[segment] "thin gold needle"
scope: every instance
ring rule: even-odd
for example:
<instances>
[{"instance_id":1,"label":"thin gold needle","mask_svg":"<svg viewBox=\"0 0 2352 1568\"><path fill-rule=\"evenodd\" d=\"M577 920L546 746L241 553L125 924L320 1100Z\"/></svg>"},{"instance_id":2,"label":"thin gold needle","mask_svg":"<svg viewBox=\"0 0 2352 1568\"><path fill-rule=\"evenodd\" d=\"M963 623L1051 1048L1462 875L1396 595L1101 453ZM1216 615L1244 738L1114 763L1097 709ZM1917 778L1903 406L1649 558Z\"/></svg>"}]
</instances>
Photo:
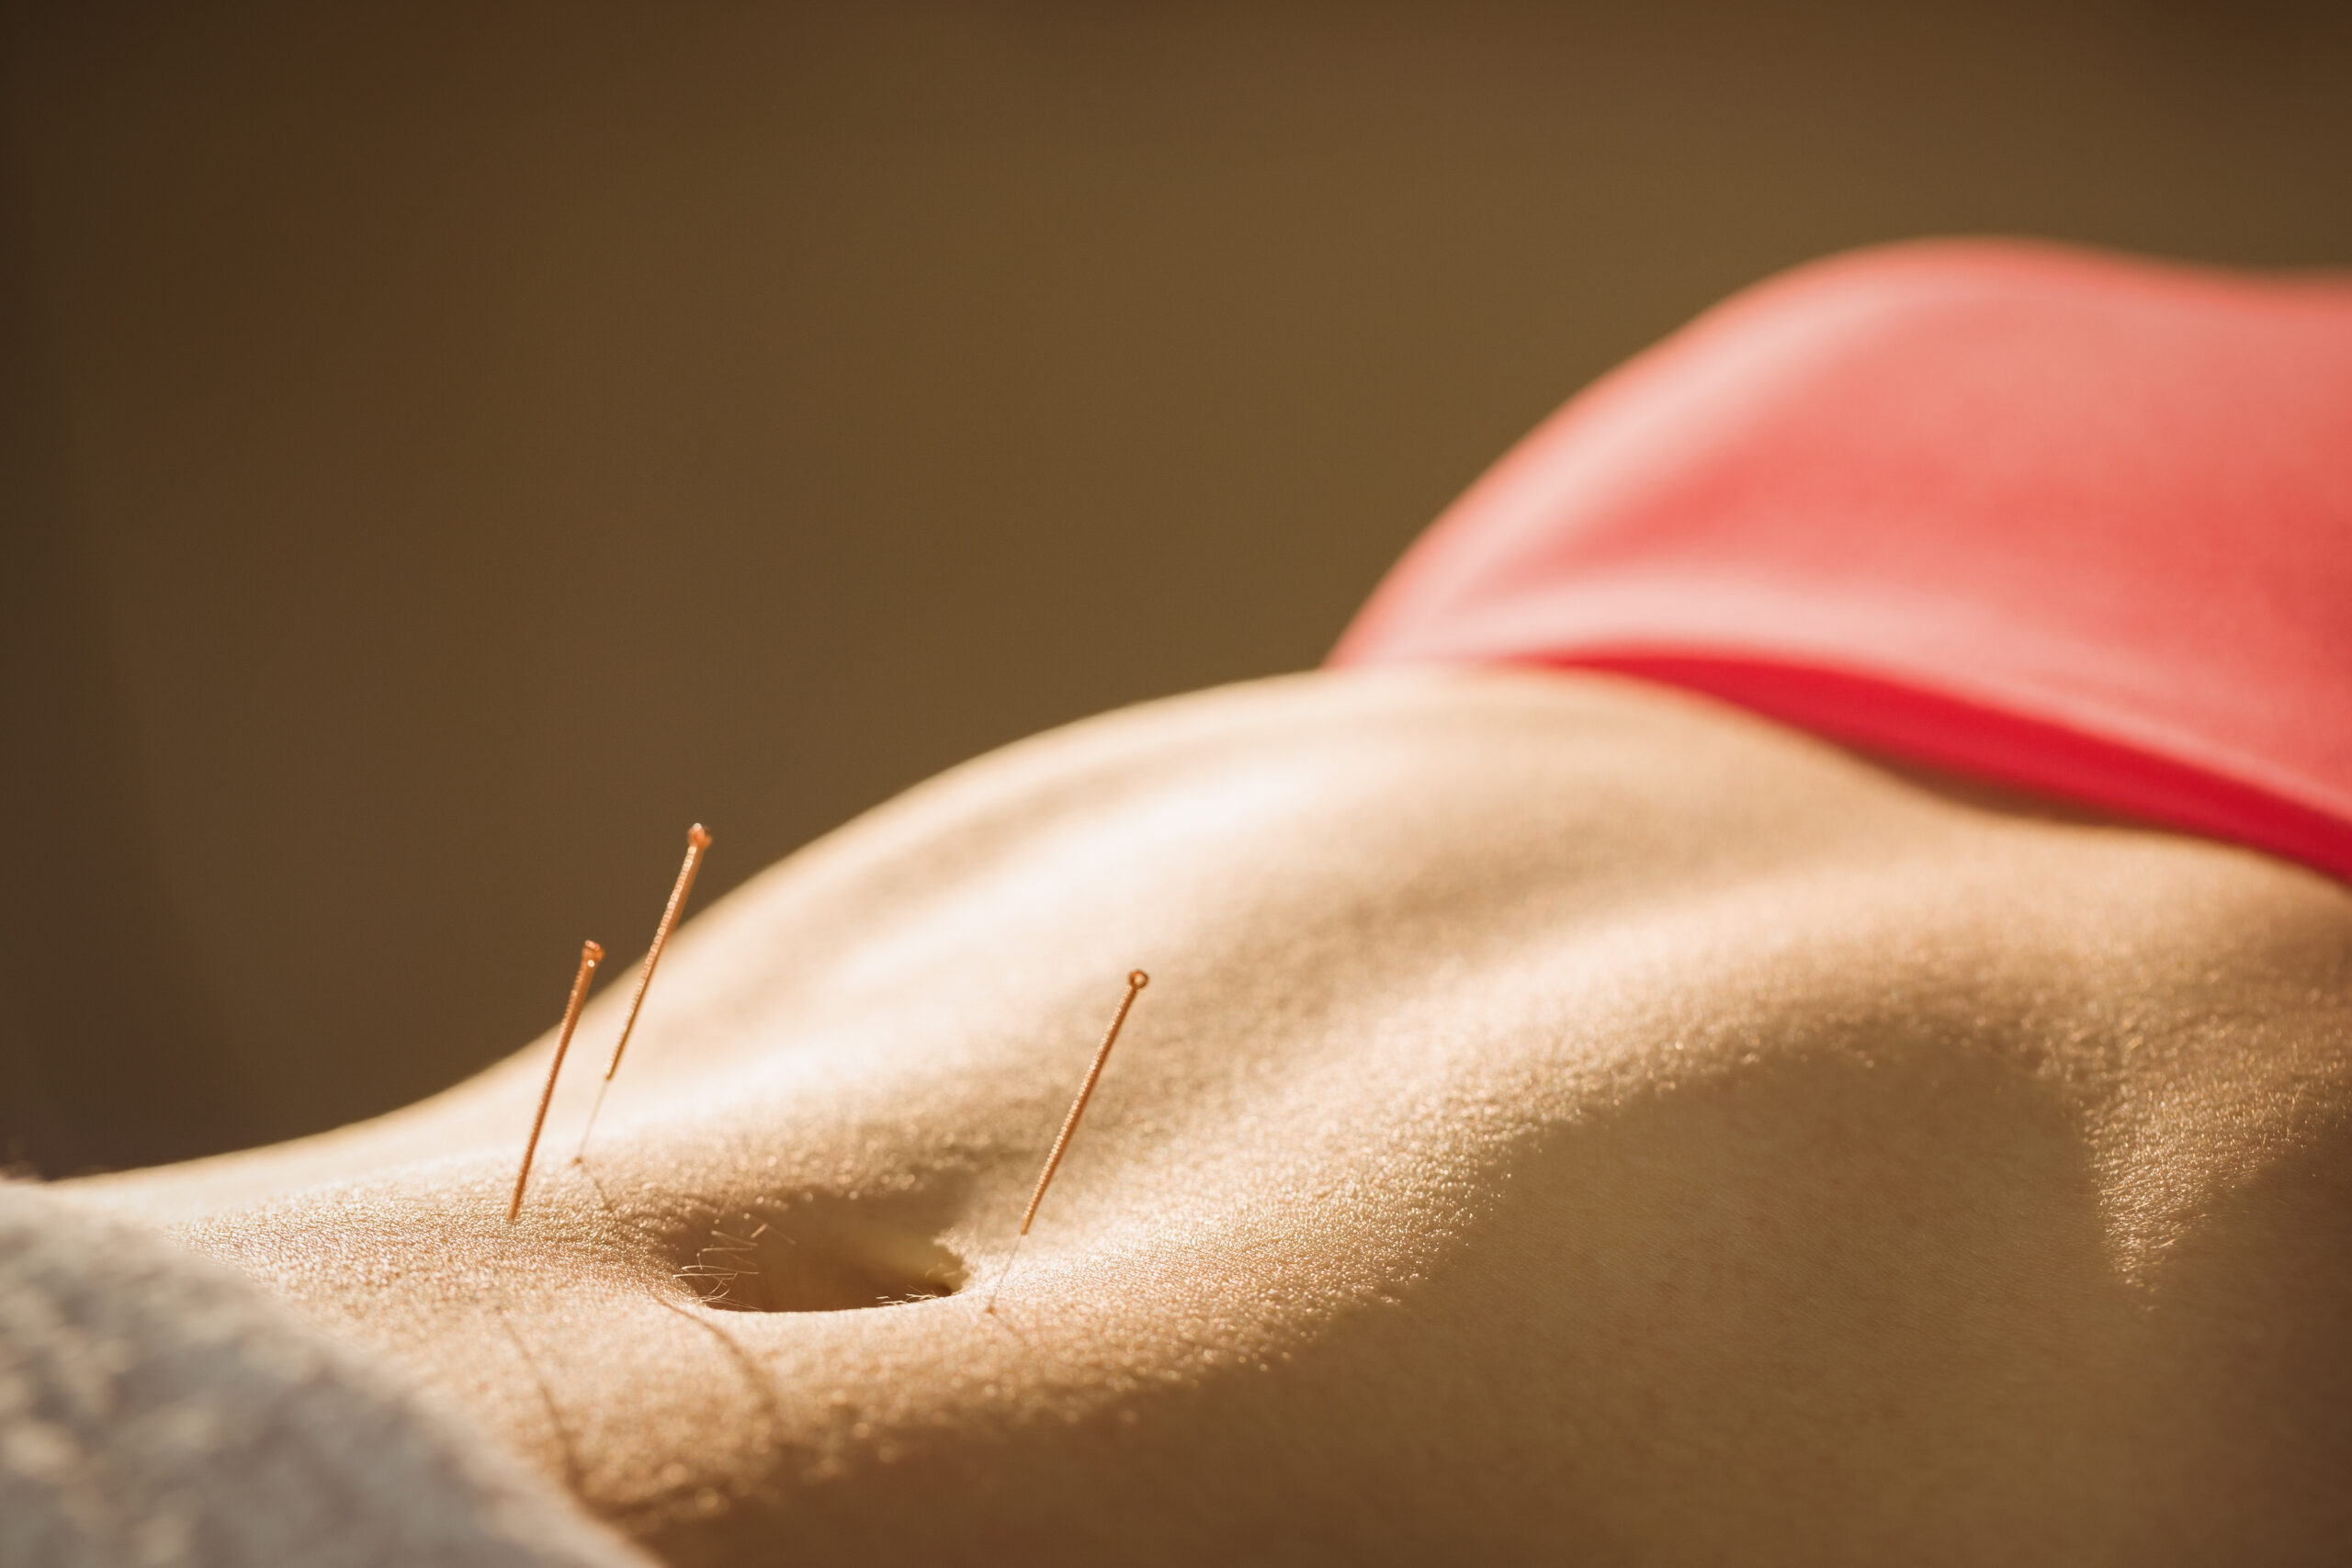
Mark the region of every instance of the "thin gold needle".
<instances>
[{"instance_id":1,"label":"thin gold needle","mask_svg":"<svg viewBox=\"0 0 2352 1568\"><path fill-rule=\"evenodd\" d=\"M686 854L647 956L625 1024L594 1103L573 1162L581 1163L608 1088L620 1064L639 1011L666 942L691 890L702 856L713 840L699 822L689 827Z\"/></svg>"},{"instance_id":2,"label":"thin gold needle","mask_svg":"<svg viewBox=\"0 0 2352 1568\"><path fill-rule=\"evenodd\" d=\"M593 940L583 942L580 963L565 1010L557 1045L518 1173L506 1221L513 1224L519 1214L530 1169L559 1076L578 1021L591 979L603 955L602 947Z\"/></svg>"},{"instance_id":3,"label":"thin gold needle","mask_svg":"<svg viewBox=\"0 0 2352 1568\"><path fill-rule=\"evenodd\" d=\"M1015 1243L984 1310L992 1314L998 1297L1047 1189L1139 991L1150 982L1147 973L1137 968L1127 976L1127 988L1050 1151L1023 1219Z\"/></svg>"}]
</instances>

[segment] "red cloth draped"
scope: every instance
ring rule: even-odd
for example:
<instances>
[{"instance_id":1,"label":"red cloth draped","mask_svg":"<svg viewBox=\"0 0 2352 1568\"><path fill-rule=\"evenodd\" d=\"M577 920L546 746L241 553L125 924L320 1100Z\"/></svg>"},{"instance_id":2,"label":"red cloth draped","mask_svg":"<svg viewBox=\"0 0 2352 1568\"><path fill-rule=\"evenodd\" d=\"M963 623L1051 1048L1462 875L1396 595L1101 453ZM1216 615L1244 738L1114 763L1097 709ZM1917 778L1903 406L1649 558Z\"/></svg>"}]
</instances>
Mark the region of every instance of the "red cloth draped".
<instances>
[{"instance_id":1,"label":"red cloth draped","mask_svg":"<svg viewBox=\"0 0 2352 1568\"><path fill-rule=\"evenodd\" d=\"M1408 552L1347 631L1331 662L1515 661L1610 669L1690 687L1834 739L2251 845L2352 879L2352 280L2233 275L2019 243L1951 241L1860 253L1801 269L1739 295L1575 399L1492 469Z\"/></svg>"}]
</instances>

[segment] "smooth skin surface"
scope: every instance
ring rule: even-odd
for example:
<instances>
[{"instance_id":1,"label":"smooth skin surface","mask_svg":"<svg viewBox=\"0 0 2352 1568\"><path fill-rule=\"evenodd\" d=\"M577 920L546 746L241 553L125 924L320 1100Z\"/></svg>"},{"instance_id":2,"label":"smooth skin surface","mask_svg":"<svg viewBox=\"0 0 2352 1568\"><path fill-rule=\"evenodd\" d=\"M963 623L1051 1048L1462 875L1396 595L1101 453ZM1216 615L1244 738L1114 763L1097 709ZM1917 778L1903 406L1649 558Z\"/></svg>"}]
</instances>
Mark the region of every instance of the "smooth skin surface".
<instances>
[{"instance_id":1,"label":"smooth skin surface","mask_svg":"<svg viewBox=\"0 0 2352 1568\"><path fill-rule=\"evenodd\" d=\"M392 1353L416 1378L673 1562L2262 1562L2339 1560L2352 1525L2352 892L2256 852L1941 790L1706 701L1604 676L1490 672L1304 676L1159 703L1049 734L944 775L775 867L681 930L582 1166L571 1159L597 1073L563 1083L521 1222L503 1219L551 1039L424 1105L304 1143L83 1186L263 1279L329 1327ZM1039 1166L1131 967L1152 974L993 1315L982 1310ZM575 1050L600 1066L627 988L592 1003Z\"/></svg>"}]
</instances>

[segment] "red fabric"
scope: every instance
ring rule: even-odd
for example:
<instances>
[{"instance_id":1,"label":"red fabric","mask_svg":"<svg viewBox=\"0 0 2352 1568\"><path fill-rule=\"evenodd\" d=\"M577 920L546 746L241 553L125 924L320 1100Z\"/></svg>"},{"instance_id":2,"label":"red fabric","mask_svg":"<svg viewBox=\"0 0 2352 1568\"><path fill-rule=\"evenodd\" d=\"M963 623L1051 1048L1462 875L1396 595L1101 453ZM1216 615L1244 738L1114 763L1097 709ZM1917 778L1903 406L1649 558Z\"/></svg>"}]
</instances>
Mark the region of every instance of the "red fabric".
<instances>
[{"instance_id":1,"label":"red fabric","mask_svg":"<svg viewBox=\"0 0 2352 1568\"><path fill-rule=\"evenodd\" d=\"M1836 739L2242 842L2352 879L2352 280L2227 275L2013 243L1940 243L1862 253L1804 268L1740 295L1577 397L1493 468L1410 549L1355 620L1331 662L1527 661L1617 670L1693 688Z\"/></svg>"}]
</instances>

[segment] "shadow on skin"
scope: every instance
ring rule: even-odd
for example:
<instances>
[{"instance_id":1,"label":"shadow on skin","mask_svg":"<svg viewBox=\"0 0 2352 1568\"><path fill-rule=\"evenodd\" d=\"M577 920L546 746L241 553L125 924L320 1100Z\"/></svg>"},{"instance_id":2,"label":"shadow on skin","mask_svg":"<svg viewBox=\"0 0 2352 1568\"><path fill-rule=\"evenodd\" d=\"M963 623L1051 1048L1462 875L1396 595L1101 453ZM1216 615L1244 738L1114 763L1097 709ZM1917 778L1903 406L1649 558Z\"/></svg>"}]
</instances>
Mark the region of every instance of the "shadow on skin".
<instances>
[{"instance_id":1,"label":"shadow on skin","mask_svg":"<svg viewBox=\"0 0 2352 1568\"><path fill-rule=\"evenodd\" d=\"M2352 1108L2352 899L2340 886L2259 856L2126 826L2051 820L1952 797L1710 704L1601 679L1489 675L1416 680L1316 677L1182 700L1050 736L934 783L733 896L680 936L626 1103L615 1102L586 1168L555 1167L515 1226L504 1206L546 1057L528 1052L429 1104L320 1141L87 1189L227 1256L337 1330L373 1345L672 1561L1521 1561L1563 1553L1690 1562L2298 1560L2339 1546L2347 1442L2346 1108ZM1120 974L1139 962L1155 976L993 1317L973 1290L877 1311L852 1305L994 1277ZM495 1306L531 1353L519 1366L484 1318ZM558 1089L557 1123L586 1112L587 1084Z\"/></svg>"},{"instance_id":2,"label":"shadow on skin","mask_svg":"<svg viewBox=\"0 0 2352 1568\"><path fill-rule=\"evenodd\" d=\"M1127 1520L1151 1518L1157 1557L1290 1562L1508 1561L1543 1539L1668 1562L2293 1561L2349 1525L2339 1461L2352 1448L2352 1382L2338 1341L2352 1314L2352 1144L2340 1132L2223 1201L2141 1288L2120 1278L2086 1140L2028 1066L1928 1041L1890 1049L1882 1036L1649 1094L1529 1141L1483 1175L1499 1196L1425 1280L1347 1313L1268 1364L1232 1359L1073 1421L1034 1421L977 1464L969 1451L903 1459L892 1483L923 1506L877 1515L858 1493L805 1489L791 1501L792 1534L855 1536L880 1558L1118 1557ZM672 1562L718 1564L774 1543L776 1521L741 1517L729 1527L650 1525L647 1542ZM1417 1368L1417 1427L1398 1429L1382 1366ZM2257 1329L2214 1303L2295 1302Z\"/></svg>"},{"instance_id":3,"label":"shadow on skin","mask_svg":"<svg viewBox=\"0 0 2352 1568\"><path fill-rule=\"evenodd\" d=\"M2143 1312L2116 1280L2082 1140L2016 1065L1917 1051L1774 1061L1634 1100L1525 1142L1481 1176L1497 1198L1420 1281L1346 1313L1272 1364L1227 1363L1074 1423L1032 1423L978 1468L963 1457L904 1462L895 1483L926 1503L879 1521L864 1509L830 1522L822 1487L796 1498L797 1523L819 1539L854 1529L880 1558L1031 1552L1116 1557L1125 1519L1153 1518L1158 1555L1218 1560L1247 1541L1262 1562L1507 1560L1536 1540L1576 1540L1605 1557L1642 1548L1669 1561L1887 1561L1942 1538L1961 1561L2012 1550L2018 1515L2080 1519L2081 1536L2052 1550L2119 1540L2099 1471L2131 1462L2129 1438L2159 1392L2129 1389L2124 1342L2143 1333ZM720 1563L774 1536L757 1524L741 1533L654 1530L648 1542L674 1562ZM1381 1366L1417 1368L1417 1427L1398 1429ZM1233 1464L1203 1464L1203 1427L1223 1434ZM944 1521L987 1519L986 1535L942 1539ZM1368 1432L1386 1440L1326 1445L1317 1436ZM1527 1450L1532 1433L1555 1439L1558 1461ZM1927 1100L1947 1112L1923 1128L1916 1111Z\"/></svg>"},{"instance_id":4,"label":"shadow on skin","mask_svg":"<svg viewBox=\"0 0 2352 1568\"><path fill-rule=\"evenodd\" d=\"M698 1246L692 1229L673 1233L667 1247L673 1257L692 1256L673 1271L705 1307L744 1313L834 1312L909 1303L955 1294L968 1282L963 1260L936 1238L964 1208L961 1183L933 1179L907 1190L878 1194L808 1192L792 1197L754 1201L738 1213L722 1213Z\"/></svg>"}]
</instances>

